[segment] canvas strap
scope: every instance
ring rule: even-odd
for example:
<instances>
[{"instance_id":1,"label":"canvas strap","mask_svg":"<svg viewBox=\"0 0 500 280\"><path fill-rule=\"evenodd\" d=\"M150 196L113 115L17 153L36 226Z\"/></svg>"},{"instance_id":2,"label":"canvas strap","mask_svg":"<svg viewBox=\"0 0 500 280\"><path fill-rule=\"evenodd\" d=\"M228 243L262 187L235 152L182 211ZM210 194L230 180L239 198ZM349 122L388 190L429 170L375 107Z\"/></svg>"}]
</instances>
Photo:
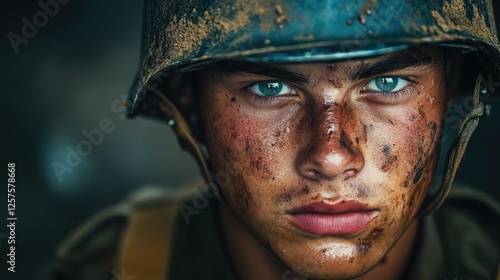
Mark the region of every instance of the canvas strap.
<instances>
[{"instance_id":1,"label":"canvas strap","mask_svg":"<svg viewBox=\"0 0 500 280\"><path fill-rule=\"evenodd\" d=\"M177 211L176 204L166 204L162 206L149 209L134 209L129 225L123 239L122 244L118 268L123 269L127 275L136 279L163 280L167 279L169 272L169 267L174 227L175 216Z\"/></svg>"},{"instance_id":2,"label":"canvas strap","mask_svg":"<svg viewBox=\"0 0 500 280\"><path fill-rule=\"evenodd\" d=\"M483 82L482 76L479 76L476 81L473 96L473 108L463 119L459 128L457 138L452 145L450 149L450 153L448 155L444 177L441 187L438 192L430 203L425 203L422 207L417 218L427 215L435 211L441 206L448 195L457 171L461 160L466 150L467 145L474 131L478 125L480 117L484 114L484 104L480 101L481 86Z\"/></svg>"},{"instance_id":3,"label":"canvas strap","mask_svg":"<svg viewBox=\"0 0 500 280\"><path fill-rule=\"evenodd\" d=\"M178 110L174 104L165 97L162 93L157 90L153 90L153 91L161 101L160 106L166 115L167 121L176 121L171 127L172 127L184 146L194 157L197 161L199 165L202 170L202 174L207 182L218 194L218 190L214 189L217 188L212 179L208 162L207 158L197 141L194 137L188 124L181 113Z\"/></svg>"},{"instance_id":4,"label":"canvas strap","mask_svg":"<svg viewBox=\"0 0 500 280\"><path fill-rule=\"evenodd\" d=\"M120 267L124 268L128 275L136 276L137 279L160 280L166 280L169 273L170 254L171 252L174 227L175 215L178 210L175 203L144 209L134 209L130 223L124 236L120 258ZM165 112L167 121L175 121L170 125L174 130L186 149L192 153L198 162L205 180L218 193L217 187L212 180L207 158L200 146L194 137L188 124L182 115L172 103L159 91L153 90L162 102L160 102L161 109ZM221 196L217 196L220 200L224 201Z\"/></svg>"}]
</instances>

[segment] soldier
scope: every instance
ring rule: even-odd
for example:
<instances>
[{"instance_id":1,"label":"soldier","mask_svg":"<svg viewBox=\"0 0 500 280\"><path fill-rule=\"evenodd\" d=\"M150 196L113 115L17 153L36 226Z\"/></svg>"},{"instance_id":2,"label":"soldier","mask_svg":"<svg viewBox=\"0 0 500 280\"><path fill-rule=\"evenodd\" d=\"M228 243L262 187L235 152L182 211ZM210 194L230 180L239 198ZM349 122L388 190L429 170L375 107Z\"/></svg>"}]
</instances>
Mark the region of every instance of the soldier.
<instances>
[{"instance_id":1,"label":"soldier","mask_svg":"<svg viewBox=\"0 0 500 280\"><path fill-rule=\"evenodd\" d=\"M493 279L499 276L499 205L489 197L467 188L451 186L460 161L472 133L485 111L483 100L491 93L484 85L483 76L500 77L500 48L493 18L492 4L489 0L380 1L172 1L150 0L146 2L141 68L128 104L130 116L144 115L163 119L177 134L183 147L192 153L198 161L206 183L194 191L194 196L151 190L139 193L132 200L105 211L79 231L60 249L57 261L49 273L51 279L279 279ZM441 131L447 105L458 92L472 95L473 108L462 122L457 139L450 151L445 173L437 193L429 192L439 152Z\"/></svg>"}]
</instances>

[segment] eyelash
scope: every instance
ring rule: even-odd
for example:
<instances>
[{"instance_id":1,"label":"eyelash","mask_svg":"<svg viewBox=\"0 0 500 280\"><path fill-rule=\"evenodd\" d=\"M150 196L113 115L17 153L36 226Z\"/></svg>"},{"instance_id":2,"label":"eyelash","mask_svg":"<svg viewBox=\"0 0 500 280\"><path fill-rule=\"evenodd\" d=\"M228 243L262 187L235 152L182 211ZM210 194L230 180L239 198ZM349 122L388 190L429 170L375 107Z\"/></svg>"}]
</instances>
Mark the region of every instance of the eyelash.
<instances>
[{"instance_id":1,"label":"eyelash","mask_svg":"<svg viewBox=\"0 0 500 280\"><path fill-rule=\"evenodd\" d=\"M266 97L256 94L252 92L248 89L245 93L251 100L257 103L262 104L269 103L277 97Z\"/></svg>"},{"instance_id":2,"label":"eyelash","mask_svg":"<svg viewBox=\"0 0 500 280\"><path fill-rule=\"evenodd\" d=\"M406 88L393 92L380 92L376 94L383 96L385 98L389 98L397 100L397 99L401 98L407 94L409 94L409 90L408 87L404 87Z\"/></svg>"},{"instance_id":3,"label":"eyelash","mask_svg":"<svg viewBox=\"0 0 500 280\"><path fill-rule=\"evenodd\" d=\"M401 89L396 91L390 92L378 91L370 90L366 90L366 92L374 92L378 95L381 95L385 97L389 97L398 98L404 95L409 93L410 89L418 83L408 77L404 76L395 76L389 75L387 76L378 76L371 79L366 83L363 85L361 92L366 87L377 79L382 78L396 78L401 79L407 82L408 84Z\"/></svg>"},{"instance_id":4,"label":"eyelash","mask_svg":"<svg viewBox=\"0 0 500 280\"><path fill-rule=\"evenodd\" d=\"M371 94L381 96L384 98L389 98L393 100L397 100L401 98L410 93L412 87L414 87L417 83L413 80L408 77L404 76L379 76L371 79L366 83L364 84L363 89L365 87L376 79L386 77L394 77L402 79L408 82L408 85L401 89L397 91L392 92L374 91L368 91L367 94ZM249 83L243 86L241 90L253 102L259 105L267 105L277 101L282 100L283 96L263 96L258 94L254 92L251 88L258 83L277 81L277 80L265 80L261 81L257 81ZM296 92L296 88L291 86L287 83L282 81L278 81L285 84L290 87Z\"/></svg>"},{"instance_id":5,"label":"eyelash","mask_svg":"<svg viewBox=\"0 0 500 280\"><path fill-rule=\"evenodd\" d=\"M287 85L288 86L293 89L294 95L295 95L297 91L295 87L291 86L287 83L282 81L276 80L265 80L261 81L258 81L252 82L243 86L241 90L247 97L251 99L251 101L257 104L258 105L267 105L269 104L283 99L284 96L280 95L274 96L263 96L256 93L251 89L254 86L259 83L261 83L277 81Z\"/></svg>"}]
</instances>

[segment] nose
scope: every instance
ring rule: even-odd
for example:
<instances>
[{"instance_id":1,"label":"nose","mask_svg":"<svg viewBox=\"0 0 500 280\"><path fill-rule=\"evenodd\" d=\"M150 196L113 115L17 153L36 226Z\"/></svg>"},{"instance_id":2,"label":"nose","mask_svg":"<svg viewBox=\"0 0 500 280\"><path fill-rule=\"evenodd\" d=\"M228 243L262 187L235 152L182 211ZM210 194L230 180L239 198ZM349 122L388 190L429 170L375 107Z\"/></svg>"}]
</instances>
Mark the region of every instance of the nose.
<instances>
[{"instance_id":1,"label":"nose","mask_svg":"<svg viewBox=\"0 0 500 280\"><path fill-rule=\"evenodd\" d=\"M303 148L299 153L297 163L298 172L305 178L315 181L339 179L346 180L357 175L364 168L364 158L359 144L359 140L356 136L359 129L355 123L359 124L351 110L346 109L346 107L335 103L323 106L323 112L315 115L311 120L312 124L308 125L309 135Z\"/></svg>"}]
</instances>

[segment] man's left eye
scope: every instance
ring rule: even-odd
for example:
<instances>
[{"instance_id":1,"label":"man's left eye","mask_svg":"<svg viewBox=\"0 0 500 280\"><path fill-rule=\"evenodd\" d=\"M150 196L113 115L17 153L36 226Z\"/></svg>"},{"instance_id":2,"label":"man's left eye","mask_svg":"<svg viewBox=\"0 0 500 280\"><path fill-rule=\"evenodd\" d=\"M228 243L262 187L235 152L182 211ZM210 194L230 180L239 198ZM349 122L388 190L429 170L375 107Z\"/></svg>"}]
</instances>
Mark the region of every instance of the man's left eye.
<instances>
[{"instance_id":1,"label":"man's left eye","mask_svg":"<svg viewBox=\"0 0 500 280\"><path fill-rule=\"evenodd\" d=\"M378 77L370 81L363 89L364 90L374 91L387 93L385 92L395 92L400 90L407 86L409 82L407 80L397 76L384 76L382 77Z\"/></svg>"},{"instance_id":2,"label":"man's left eye","mask_svg":"<svg viewBox=\"0 0 500 280\"><path fill-rule=\"evenodd\" d=\"M252 91L259 95L270 97L276 96L278 95L289 94L293 93L293 89L286 84L282 82L278 81L264 81L262 82L257 82L253 84L250 88Z\"/></svg>"}]
</instances>

